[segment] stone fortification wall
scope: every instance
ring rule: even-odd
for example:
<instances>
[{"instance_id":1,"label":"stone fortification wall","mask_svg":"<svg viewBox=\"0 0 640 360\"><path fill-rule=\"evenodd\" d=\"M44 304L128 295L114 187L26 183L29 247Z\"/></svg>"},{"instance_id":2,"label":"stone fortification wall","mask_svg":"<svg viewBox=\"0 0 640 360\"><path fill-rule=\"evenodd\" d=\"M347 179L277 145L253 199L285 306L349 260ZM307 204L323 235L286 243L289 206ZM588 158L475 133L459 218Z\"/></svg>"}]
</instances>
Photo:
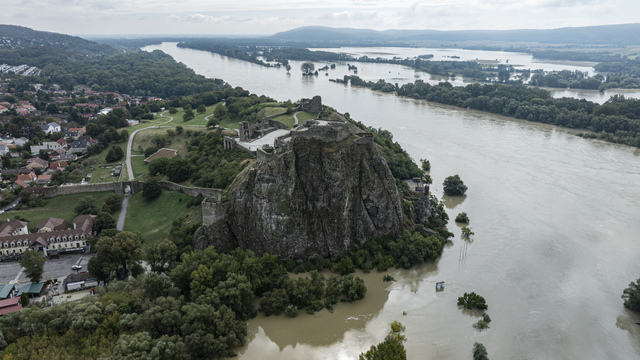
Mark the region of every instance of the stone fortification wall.
<instances>
[{"instance_id":1,"label":"stone fortification wall","mask_svg":"<svg viewBox=\"0 0 640 360\"><path fill-rule=\"evenodd\" d=\"M291 131L291 137L298 139L315 139L327 142L339 142L359 132L355 126L347 123L337 122L330 122L313 120L309 120L301 127L299 127Z\"/></svg>"},{"instance_id":2,"label":"stone fortification wall","mask_svg":"<svg viewBox=\"0 0 640 360\"><path fill-rule=\"evenodd\" d=\"M190 196L196 197L200 194L207 198L211 198L215 201L220 201L222 190L218 189L209 188L189 187L183 186L172 182L166 181L161 181L160 186L165 189L175 191L181 191Z\"/></svg>"},{"instance_id":3,"label":"stone fortification wall","mask_svg":"<svg viewBox=\"0 0 640 360\"><path fill-rule=\"evenodd\" d=\"M225 219L229 203L220 203L220 202L210 198L205 198L202 203L202 209L203 225L210 225L215 223L221 220Z\"/></svg>"},{"instance_id":4,"label":"stone fortification wall","mask_svg":"<svg viewBox=\"0 0 640 360\"><path fill-rule=\"evenodd\" d=\"M44 187L44 196L51 197L62 195L93 192L114 191L119 194L124 194L126 188L129 187L132 195L142 190L142 182L138 181L131 181L129 182L114 182L90 184ZM161 181L160 186L165 189L175 191L181 191L190 196L196 197L200 194L213 199L219 201L222 191L218 189L191 187L184 186L167 181Z\"/></svg>"},{"instance_id":5,"label":"stone fortification wall","mask_svg":"<svg viewBox=\"0 0 640 360\"><path fill-rule=\"evenodd\" d=\"M91 192L114 191L119 193L123 193L123 187L121 182L110 182L106 183L102 183L79 185L56 186L48 187L44 187L44 195L47 197L53 197L63 195Z\"/></svg>"},{"instance_id":6,"label":"stone fortification wall","mask_svg":"<svg viewBox=\"0 0 640 360\"><path fill-rule=\"evenodd\" d=\"M317 95L310 99L302 98L298 107L299 112L300 111L309 112L321 112L323 111L322 107L322 103L321 96Z\"/></svg>"}]
</instances>

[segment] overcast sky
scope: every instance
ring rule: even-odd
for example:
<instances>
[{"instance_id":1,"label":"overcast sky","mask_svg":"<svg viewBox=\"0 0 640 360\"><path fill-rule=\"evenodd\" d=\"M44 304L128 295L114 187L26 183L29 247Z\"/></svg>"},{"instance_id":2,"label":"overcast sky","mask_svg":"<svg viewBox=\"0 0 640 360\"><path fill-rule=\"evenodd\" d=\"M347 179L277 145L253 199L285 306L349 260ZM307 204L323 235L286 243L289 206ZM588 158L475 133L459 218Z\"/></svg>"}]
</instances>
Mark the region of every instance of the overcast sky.
<instances>
[{"instance_id":1,"label":"overcast sky","mask_svg":"<svg viewBox=\"0 0 640 360\"><path fill-rule=\"evenodd\" d=\"M104 34L129 34L266 35L306 25L319 25L335 27L367 28L379 30L394 29L431 29L448 30L550 28L629 23L640 22L640 0L425 0L421 1L353 0L237 0L233 1L201 0L0 0L0 23L26 26L38 30L77 35Z\"/></svg>"}]
</instances>

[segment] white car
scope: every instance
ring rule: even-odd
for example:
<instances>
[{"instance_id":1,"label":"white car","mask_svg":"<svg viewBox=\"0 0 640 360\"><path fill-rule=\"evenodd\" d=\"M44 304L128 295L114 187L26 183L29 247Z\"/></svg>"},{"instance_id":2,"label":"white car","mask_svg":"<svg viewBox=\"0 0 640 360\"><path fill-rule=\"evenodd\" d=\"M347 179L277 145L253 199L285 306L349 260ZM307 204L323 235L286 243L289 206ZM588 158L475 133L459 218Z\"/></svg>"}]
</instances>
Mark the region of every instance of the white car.
<instances>
[{"instance_id":1,"label":"white car","mask_svg":"<svg viewBox=\"0 0 640 360\"><path fill-rule=\"evenodd\" d=\"M82 266L80 265L73 265L72 268L72 270L78 270L82 269Z\"/></svg>"}]
</instances>

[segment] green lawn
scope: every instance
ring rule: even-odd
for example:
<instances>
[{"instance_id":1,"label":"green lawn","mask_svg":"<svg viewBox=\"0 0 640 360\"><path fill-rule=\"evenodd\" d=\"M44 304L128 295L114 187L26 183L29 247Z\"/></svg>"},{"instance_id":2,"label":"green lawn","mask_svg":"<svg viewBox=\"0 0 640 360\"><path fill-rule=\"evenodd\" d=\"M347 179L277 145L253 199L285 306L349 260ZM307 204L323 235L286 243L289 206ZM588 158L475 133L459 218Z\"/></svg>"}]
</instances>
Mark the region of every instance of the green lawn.
<instances>
[{"instance_id":1,"label":"green lawn","mask_svg":"<svg viewBox=\"0 0 640 360\"><path fill-rule=\"evenodd\" d=\"M287 115L282 115L274 118L273 120L278 121L286 125L287 129L291 129L295 123L295 120L292 113ZM315 119L318 115L318 113L306 112L302 112L297 115L299 122L299 126L308 120Z\"/></svg>"},{"instance_id":2,"label":"green lawn","mask_svg":"<svg viewBox=\"0 0 640 360\"><path fill-rule=\"evenodd\" d=\"M186 216L193 221L197 222L201 222L202 218L201 205L193 206L187 209L186 204L192 197L180 192L163 190L162 194L157 198L149 202L143 198L140 192L131 196L127 213L124 230L138 233L142 236L144 248L167 237L172 223L176 219Z\"/></svg>"},{"instance_id":3,"label":"green lawn","mask_svg":"<svg viewBox=\"0 0 640 360\"><path fill-rule=\"evenodd\" d=\"M45 198L46 204L44 207L31 208L23 210L11 211L6 212L0 216L0 221L6 221L6 219L12 219L17 216L27 219L29 223L29 229L32 229L40 221L51 217L62 218L66 220L71 227L71 221L75 218L75 213L74 209L82 198L87 197L92 198L95 202L99 210L106 197L115 193L112 191L106 191L104 192L83 193L77 194L63 195L51 198ZM113 216L117 219L119 213L119 209Z\"/></svg>"},{"instance_id":4,"label":"green lawn","mask_svg":"<svg viewBox=\"0 0 640 360\"><path fill-rule=\"evenodd\" d=\"M182 108L178 108L178 112L175 114L169 114L168 112L164 115L173 117L174 120L164 125L183 126L192 126L190 125L206 126L209 120L205 120L205 117L212 114L214 110L218 105L217 104L210 106L206 107L206 111L200 115L197 111L197 108L193 109L194 114L195 118L186 122L183 121L184 109Z\"/></svg>"},{"instance_id":5,"label":"green lawn","mask_svg":"<svg viewBox=\"0 0 640 360\"><path fill-rule=\"evenodd\" d=\"M262 118L271 116L285 112L288 109L284 107L267 107L258 112L258 118Z\"/></svg>"},{"instance_id":6,"label":"green lawn","mask_svg":"<svg viewBox=\"0 0 640 360\"><path fill-rule=\"evenodd\" d=\"M141 156L132 156L131 161L132 168L134 175L137 180L143 180L139 178L148 173L148 165L144 162L145 156L143 155Z\"/></svg>"}]
</instances>

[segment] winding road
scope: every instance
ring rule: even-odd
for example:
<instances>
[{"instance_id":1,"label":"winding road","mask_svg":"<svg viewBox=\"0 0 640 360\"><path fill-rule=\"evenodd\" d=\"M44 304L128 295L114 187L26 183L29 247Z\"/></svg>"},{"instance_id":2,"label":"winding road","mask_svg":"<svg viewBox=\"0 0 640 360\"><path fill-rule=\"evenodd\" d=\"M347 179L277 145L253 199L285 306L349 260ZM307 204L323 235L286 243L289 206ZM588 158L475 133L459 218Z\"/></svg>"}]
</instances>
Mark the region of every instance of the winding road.
<instances>
[{"instance_id":1,"label":"winding road","mask_svg":"<svg viewBox=\"0 0 640 360\"><path fill-rule=\"evenodd\" d=\"M130 181L134 180L134 176L131 163L131 158L132 146L135 135L139 132L147 129L154 128L158 128L163 125L174 120L173 117L164 115L166 111L160 114L161 117L169 118L169 120L155 125L140 129L136 130L130 134L127 145L126 162L127 172L129 180ZM119 232L123 230L126 217L129 200L131 193L125 192L122 204L120 213L118 219L116 228Z\"/></svg>"},{"instance_id":2,"label":"winding road","mask_svg":"<svg viewBox=\"0 0 640 360\"><path fill-rule=\"evenodd\" d=\"M127 173L130 181L134 180L134 176L131 164L131 158L132 146L135 135L139 132L148 129L155 128L159 128L160 126L170 122L174 120L174 117L164 115L166 111L160 114L161 117L170 118L167 121L148 127L136 130L130 134L128 141L127 147L126 160Z\"/></svg>"}]
</instances>

